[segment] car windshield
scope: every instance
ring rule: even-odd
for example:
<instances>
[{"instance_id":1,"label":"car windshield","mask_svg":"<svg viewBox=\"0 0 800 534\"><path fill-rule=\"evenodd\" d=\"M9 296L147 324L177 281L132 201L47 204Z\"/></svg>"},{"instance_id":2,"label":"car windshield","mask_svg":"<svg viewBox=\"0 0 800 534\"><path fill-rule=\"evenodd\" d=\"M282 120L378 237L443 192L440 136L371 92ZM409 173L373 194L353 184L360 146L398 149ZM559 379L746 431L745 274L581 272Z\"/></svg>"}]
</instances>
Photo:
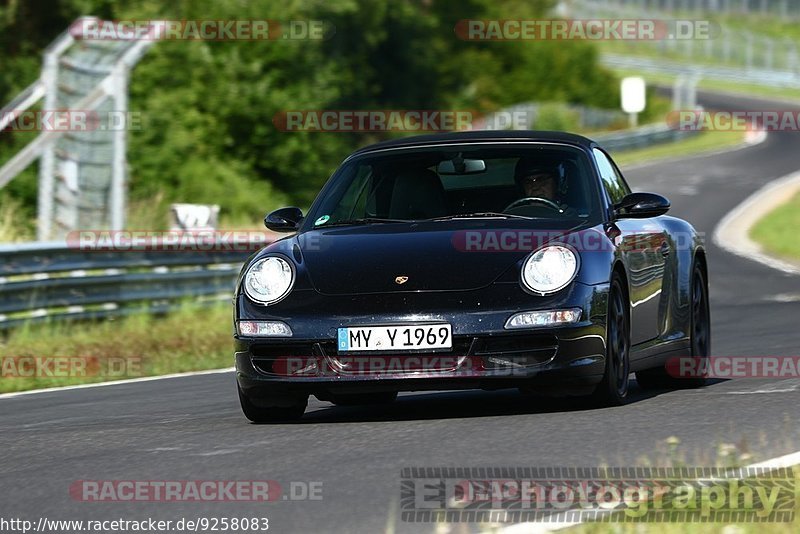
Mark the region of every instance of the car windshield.
<instances>
[{"instance_id":1,"label":"car windshield","mask_svg":"<svg viewBox=\"0 0 800 534\"><path fill-rule=\"evenodd\" d=\"M471 145L392 150L358 157L346 163L331 179L309 214L309 224L316 227L353 224L373 224L427 220L446 220L480 218L528 219L573 226L598 220L600 212L597 190L588 157L582 150L573 147L547 144L533 144L478 146Z\"/></svg>"}]
</instances>

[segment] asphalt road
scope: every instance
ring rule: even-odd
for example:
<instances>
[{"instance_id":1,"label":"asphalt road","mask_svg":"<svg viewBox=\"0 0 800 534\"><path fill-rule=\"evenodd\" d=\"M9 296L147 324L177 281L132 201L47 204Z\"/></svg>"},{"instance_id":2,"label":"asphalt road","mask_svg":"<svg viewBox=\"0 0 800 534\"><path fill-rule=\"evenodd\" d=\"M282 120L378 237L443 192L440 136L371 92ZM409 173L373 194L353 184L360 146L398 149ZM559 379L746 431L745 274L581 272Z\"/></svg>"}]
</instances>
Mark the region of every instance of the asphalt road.
<instances>
[{"instance_id":1,"label":"asphalt road","mask_svg":"<svg viewBox=\"0 0 800 534\"><path fill-rule=\"evenodd\" d=\"M664 461L665 440L672 435L681 438L680 449L691 465L710 465L717 443L736 443L763 459L800 450L800 379L723 381L697 391L634 392L635 402L622 408L591 409L579 401L529 398L510 392L457 392L405 394L389 408L342 408L312 399L305 417L297 424L259 426L247 424L239 410L232 374L218 374L0 399L0 516L6 518L47 519L170 519L206 517L268 517L272 532L380 532L390 523L399 532L434 532L434 525L404 523L397 518L400 471L403 466L557 466L636 465L648 458L658 464ZM797 355L800 351L800 279L727 254L709 243L714 355ZM709 236L723 215L766 182L800 168L799 134L772 134L764 144L737 151L635 168L625 173L635 189L666 193L674 203L672 213L688 219ZM87 503L71 499L69 485L78 480L275 480L287 487L290 481L323 482L322 500L263 503ZM777 105L702 94L705 107L775 109Z\"/></svg>"}]
</instances>

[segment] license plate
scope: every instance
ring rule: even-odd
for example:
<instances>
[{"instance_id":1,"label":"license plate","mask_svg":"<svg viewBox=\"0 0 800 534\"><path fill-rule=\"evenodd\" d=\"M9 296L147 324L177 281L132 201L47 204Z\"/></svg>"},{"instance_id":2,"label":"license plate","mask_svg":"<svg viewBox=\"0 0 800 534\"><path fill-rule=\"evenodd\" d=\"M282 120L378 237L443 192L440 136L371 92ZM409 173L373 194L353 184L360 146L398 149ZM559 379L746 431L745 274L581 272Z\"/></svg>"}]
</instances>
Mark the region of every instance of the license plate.
<instances>
[{"instance_id":1,"label":"license plate","mask_svg":"<svg viewBox=\"0 0 800 534\"><path fill-rule=\"evenodd\" d=\"M448 349L452 347L451 325L444 323L439 324L394 326L338 328L338 352L357 351L401 351L439 349Z\"/></svg>"}]
</instances>

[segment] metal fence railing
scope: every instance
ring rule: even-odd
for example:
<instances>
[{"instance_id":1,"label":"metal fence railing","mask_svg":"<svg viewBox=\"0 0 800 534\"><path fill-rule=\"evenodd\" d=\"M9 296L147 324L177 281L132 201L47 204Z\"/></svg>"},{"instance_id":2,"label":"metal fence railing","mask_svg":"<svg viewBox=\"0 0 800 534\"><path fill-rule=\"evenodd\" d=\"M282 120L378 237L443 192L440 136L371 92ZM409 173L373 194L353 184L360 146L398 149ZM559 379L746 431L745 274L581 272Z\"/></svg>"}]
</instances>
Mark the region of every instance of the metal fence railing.
<instances>
[{"instance_id":1,"label":"metal fence railing","mask_svg":"<svg viewBox=\"0 0 800 534\"><path fill-rule=\"evenodd\" d=\"M715 25L710 38L638 40L630 39L607 43L604 47L605 54L633 59L649 60L656 68L663 62L671 63L673 69L681 72L702 71L703 77L728 81L738 80L757 85L773 86L777 83L784 87L800 87L800 43L792 38L760 34L756 23L735 28L724 22ZM784 2L753 0L693 0L570 0L571 16L579 18L650 19L672 20L678 17L696 19L712 14L725 14L740 15L744 13L772 14L785 19L791 16L800 17L800 1ZM650 63L644 62L640 68L648 68ZM660 72L649 68L646 72Z\"/></svg>"},{"instance_id":2,"label":"metal fence railing","mask_svg":"<svg viewBox=\"0 0 800 534\"><path fill-rule=\"evenodd\" d=\"M0 330L27 322L39 322L58 319L83 319L127 314L137 311L163 312L179 307L188 301L208 303L230 298L240 266L250 253L238 251L124 251L79 250L65 244L47 243L0 245Z\"/></svg>"},{"instance_id":3,"label":"metal fence railing","mask_svg":"<svg viewBox=\"0 0 800 534\"><path fill-rule=\"evenodd\" d=\"M639 9L663 11L672 14L678 13L682 14L751 15L770 16L784 18L800 18L800 3L795 0L584 0L609 7L635 7Z\"/></svg>"},{"instance_id":4,"label":"metal fence railing","mask_svg":"<svg viewBox=\"0 0 800 534\"><path fill-rule=\"evenodd\" d=\"M643 148L664 143L676 142L700 132L693 130L679 130L662 123L644 126L631 131L624 131L617 133L611 133L593 136L596 141L608 151L613 154L613 152Z\"/></svg>"}]
</instances>

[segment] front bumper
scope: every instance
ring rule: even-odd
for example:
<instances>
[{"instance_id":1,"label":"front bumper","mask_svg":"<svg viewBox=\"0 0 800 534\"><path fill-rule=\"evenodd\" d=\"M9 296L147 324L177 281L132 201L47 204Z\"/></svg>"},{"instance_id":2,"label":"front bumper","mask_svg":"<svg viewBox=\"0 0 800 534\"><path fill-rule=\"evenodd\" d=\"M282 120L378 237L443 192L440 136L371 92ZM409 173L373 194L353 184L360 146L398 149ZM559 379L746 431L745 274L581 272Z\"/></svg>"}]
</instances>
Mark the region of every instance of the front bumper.
<instances>
[{"instance_id":1,"label":"front bumper","mask_svg":"<svg viewBox=\"0 0 800 534\"><path fill-rule=\"evenodd\" d=\"M241 297L237 302L237 318L253 320L280 320L289 324L295 334L289 338L259 338L235 336L237 380L244 393L253 398L312 394L324 399L336 393L461 389L493 389L520 387L537 389L582 390L599 382L605 367L605 321L607 285L590 286L575 283L565 295L545 297L528 296L529 302L520 302L518 286L495 284L488 291L452 294L414 294L350 297L330 297L311 293L306 295L304 307L294 310L283 308L279 314L269 309L270 315ZM446 351L428 351L412 353L352 355L338 353L336 343L338 327L412 324L445 321L452 325L453 348ZM540 309L562 309L571 307L582 308L581 321L567 326L507 330L504 326L509 317L517 312ZM423 312L399 313L388 311L397 309L428 310ZM348 309L361 311L344 316L335 311Z\"/></svg>"}]
</instances>

